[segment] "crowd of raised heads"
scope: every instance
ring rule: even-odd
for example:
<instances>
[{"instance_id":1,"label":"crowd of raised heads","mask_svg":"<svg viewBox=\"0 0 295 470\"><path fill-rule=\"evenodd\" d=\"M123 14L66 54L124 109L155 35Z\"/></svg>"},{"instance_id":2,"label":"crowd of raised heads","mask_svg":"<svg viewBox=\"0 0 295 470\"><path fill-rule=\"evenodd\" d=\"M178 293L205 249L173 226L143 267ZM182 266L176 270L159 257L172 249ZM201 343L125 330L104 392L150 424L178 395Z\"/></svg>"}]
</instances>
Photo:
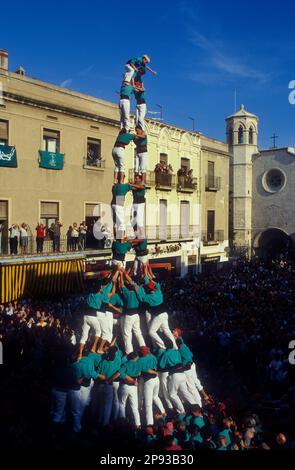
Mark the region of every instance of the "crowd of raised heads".
<instances>
[{"instance_id":1,"label":"crowd of raised heads","mask_svg":"<svg viewBox=\"0 0 295 470\"><path fill-rule=\"evenodd\" d=\"M166 353L184 350L189 355L190 350L199 382L205 391L203 397L197 387L202 404L190 403L180 396L185 413L174 405L170 410L160 386L159 396L165 411L161 412L156 403L152 404L153 424L146 421L147 411L141 385L137 385L140 426L136 425L131 405L127 405L125 418L120 415L120 391L117 405L104 375L112 358L121 357L119 384L111 387L126 389L124 374L140 365L141 371L136 380L145 384L142 368L149 356L156 356L155 375L151 380L156 383L162 372L157 355L159 348L154 348L147 330L143 329L146 346L139 346L135 337L134 350L126 356L121 332L114 343L104 342L103 354L91 352L95 338L95 331L91 329L82 353L83 358L77 362L80 352L84 315L80 306L88 300L86 294L52 300L24 299L0 306L0 333L5 352L1 375L0 398L3 406L0 432L3 445L9 447L47 447L61 448L72 445L95 448L104 446L162 449L187 449L196 448L244 450L257 448L284 449L294 448L294 408L295 402L294 371L288 360L288 344L294 333L294 264L288 258L282 258L267 263L260 261L241 261L217 273L182 279L167 279L161 283L170 319L169 324L178 349L174 349L162 332L158 333L164 344ZM54 422L54 394L60 378L65 376L60 373L61 368L78 369L78 373L89 354L97 360L97 372L101 375L94 380L90 402L86 405L81 422L81 429L78 433L72 428L75 422L71 409L69 382L65 384L66 409L61 422ZM112 406L109 425L102 422L105 408L101 406L112 394ZM90 289L97 293L97 284ZM137 364L130 369L129 361ZM119 414L116 420L114 414L117 409ZM67 379L73 380L72 371ZM96 347L100 348L100 338Z\"/></svg>"}]
</instances>

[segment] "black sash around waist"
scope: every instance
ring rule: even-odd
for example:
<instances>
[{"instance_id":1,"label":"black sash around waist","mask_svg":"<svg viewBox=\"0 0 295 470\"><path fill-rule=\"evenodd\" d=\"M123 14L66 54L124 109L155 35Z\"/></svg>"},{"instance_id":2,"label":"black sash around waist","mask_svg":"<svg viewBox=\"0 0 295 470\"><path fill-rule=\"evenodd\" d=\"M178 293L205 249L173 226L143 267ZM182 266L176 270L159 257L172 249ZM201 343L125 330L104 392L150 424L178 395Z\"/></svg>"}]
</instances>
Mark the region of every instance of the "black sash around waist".
<instances>
[{"instance_id":1,"label":"black sash around waist","mask_svg":"<svg viewBox=\"0 0 295 470\"><path fill-rule=\"evenodd\" d=\"M124 310L124 314L129 316L134 315L138 313L138 307L136 308L127 308Z\"/></svg>"},{"instance_id":2,"label":"black sash around waist","mask_svg":"<svg viewBox=\"0 0 295 470\"><path fill-rule=\"evenodd\" d=\"M136 149L136 150L138 154L141 153L146 153L147 151L147 145L138 145Z\"/></svg>"},{"instance_id":3,"label":"black sash around waist","mask_svg":"<svg viewBox=\"0 0 295 470\"><path fill-rule=\"evenodd\" d=\"M157 374L152 374L144 372L142 373L142 377L144 381L145 382L149 381L149 380L157 377Z\"/></svg>"},{"instance_id":4,"label":"black sash around waist","mask_svg":"<svg viewBox=\"0 0 295 470\"><path fill-rule=\"evenodd\" d=\"M148 306L147 308L148 312L152 314L153 315L158 315L162 313L166 313L167 311L167 307L165 303L160 304L162 305L154 306Z\"/></svg>"},{"instance_id":5,"label":"black sash around waist","mask_svg":"<svg viewBox=\"0 0 295 470\"><path fill-rule=\"evenodd\" d=\"M83 378L83 380L81 384L81 386L85 387L89 387L91 383L91 379Z\"/></svg>"},{"instance_id":6,"label":"black sash around waist","mask_svg":"<svg viewBox=\"0 0 295 470\"><path fill-rule=\"evenodd\" d=\"M130 100L130 97L128 95L122 94L120 95L120 99L126 99Z\"/></svg>"},{"instance_id":7,"label":"black sash around waist","mask_svg":"<svg viewBox=\"0 0 295 470\"><path fill-rule=\"evenodd\" d=\"M113 259L118 261L122 261L121 262L125 260L125 254L114 253L113 255Z\"/></svg>"},{"instance_id":8,"label":"black sash around waist","mask_svg":"<svg viewBox=\"0 0 295 470\"><path fill-rule=\"evenodd\" d=\"M84 309L83 312L84 315L96 317L96 311L105 312L105 306L103 303L100 308L101 309L96 309L91 307L87 305Z\"/></svg>"},{"instance_id":9,"label":"black sash around waist","mask_svg":"<svg viewBox=\"0 0 295 470\"><path fill-rule=\"evenodd\" d=\"M143 196L136 196L136 193L133 197L133 203L138 204L145 204L146 202L146 198Z\"/></svg>"},{"instance_id":10,"label":"black sash around waist","mask_svg":"<svg viewBox=\"0 0 295 470\"><path fill-rule=\"evenodd\" d=\"M147 256L149 252L146 248L145 250L141 250L137 252L136 251L136 255L137 257L141 256L139 257L143 256Z\"/></svg>"}]
</instances>

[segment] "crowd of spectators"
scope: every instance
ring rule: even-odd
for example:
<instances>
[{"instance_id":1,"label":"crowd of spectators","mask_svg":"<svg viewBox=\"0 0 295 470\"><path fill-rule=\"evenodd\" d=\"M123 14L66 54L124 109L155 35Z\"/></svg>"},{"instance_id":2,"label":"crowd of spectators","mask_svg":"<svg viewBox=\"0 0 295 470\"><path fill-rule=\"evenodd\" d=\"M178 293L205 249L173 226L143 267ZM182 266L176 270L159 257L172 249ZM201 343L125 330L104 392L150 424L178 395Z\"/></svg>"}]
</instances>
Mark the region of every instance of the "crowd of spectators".
<instances>
[{"instance_id":1,"label":"crowd of spectators","mask_svg":"<svg viewBox=\"0 0 295 470\"><path fill-rule=\"evenodd\" d=\"M79 342L81 325L79 306L84 294L58 299L37 300L27 299L0 306L0 338L4 346L4 365L0 367L0 398L1 408L0 441L4 447L48 447L61 448L74 446L91 447L150 448L155 450L189 450L202 448L223 450L266 449L283 449L294 448L294 420L295 402L294 369L288 360L288 344L294 338L295 266L285 258L267 263L260 261L239 261L219 273L182 279L172 278L162 282L170 314L170 325L183 328L185 341L194 352L198 373L211 399L200 412L189 413L183 417L169 417L165 420L159 419L154 427L143 428L135 434L134 429L122 421L103 431L93 425L79 436L71 436L66 429L59 435L50 427L50 389L54 366L69 345L74 345Z\"/></svg>"},{"instance_id":2,"label":"crowd of spectators","mask_svg":"<svg viewBox=\"0 0 295 470\"><path fill-rule=\"evenodd\" d=\"M105 240L109 239L111 235L106 226L105 228L99 219L87 225L84 220L78 225L76 221L68 227L64 237L62 233L62 223L57 220L47 225L40 222L33 231L27 223L22 223L21 225L13 224L8 228L9 252L10 255L42 254L51 252L56 253L61 252L82 251L88 248L94 248L103 249L105 246ZM4 225L0 223L0 255L8 254L8 249L3 238ZM101 233L96 238L94 235L94 226L97 233L100 229Z\"/></svg>"}]
</instances>

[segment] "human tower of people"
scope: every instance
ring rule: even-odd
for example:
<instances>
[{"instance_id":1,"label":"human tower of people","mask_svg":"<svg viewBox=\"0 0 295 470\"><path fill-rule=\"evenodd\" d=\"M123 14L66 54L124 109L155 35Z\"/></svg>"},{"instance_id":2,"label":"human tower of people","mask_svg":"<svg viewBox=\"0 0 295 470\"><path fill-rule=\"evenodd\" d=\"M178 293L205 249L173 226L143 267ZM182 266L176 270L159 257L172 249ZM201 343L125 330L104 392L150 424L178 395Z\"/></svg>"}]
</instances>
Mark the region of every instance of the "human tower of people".
<instances>
[{"instance_id":1,"label":"human tower of people","mask_svg":"<svg viewBox=\"0 0 295 470\"><path fill-rule=\"evenodd\" d=\"M192 352L182 339L181 330L177 328L172 332L169 326L167 309L160 284L156 281L148 260L147 240L144 236L145 190L145 180L147 157L147 140L144 121L146 110L145 92L142 77L147 70L155 73L147 64L151 61L147 55L130 60L126 65L120 95L121 128L112 151L115 164L112 204L115 240L112 247L112 270L104 280L99 292L88 295L86 304L81 308L83 315L82 335L78 349L70 357L66 357L57 373L53 389L52 420L56 424L64 423L66 404L69 399L74 433L80 431L85 410L90 410L100 425L105 426L122 418L128 419L137 429L143 425L152 426L155 418L163 418L168 414L184 414L186 405L197 415L204 400L208 398L198 378ZM131 141L135 142L136 152L135 184L125 184L125 148ZM133 193L132 220L135 237L131 240L126 239L124 199L130 189ZM135 134L130 131L130 99L133 93L136 99ZM125 255L132 247L135 251L134 265L129 271L125 269ZM126 412L128 401L130 405L130 413Z\"/></svg>"}]
</instances>

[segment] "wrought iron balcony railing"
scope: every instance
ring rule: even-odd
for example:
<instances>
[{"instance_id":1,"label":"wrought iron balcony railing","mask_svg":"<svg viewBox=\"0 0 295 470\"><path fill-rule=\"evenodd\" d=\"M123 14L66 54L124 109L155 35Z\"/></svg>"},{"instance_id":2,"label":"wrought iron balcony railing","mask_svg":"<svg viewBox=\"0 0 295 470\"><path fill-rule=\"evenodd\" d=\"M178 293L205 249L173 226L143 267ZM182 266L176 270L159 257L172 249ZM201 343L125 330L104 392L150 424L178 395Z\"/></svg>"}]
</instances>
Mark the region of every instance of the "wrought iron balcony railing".
<instances>
[{"instance_id":1,"label":"wrought iron balcony railing","mask_svg":"<svg viewBox=\"0 0 295 470\"><path fill-rule=\"evenodd\" d=\"M221 188L221 177L217 177L208 175L206 175L205 182L205 187L206 191L219 191Z\"/></svg>"},{"instance_id":2,"label":"wrought iron balcony railing","mask_svg":"<svg viewBox=\"0 0 295 470\"><path fill-rule=\"evenodd\" d=\"M217 231L212 232L208 231L203 231L202 234L201 238L204 245L217 244L224 241L224 232L223 230L219 230Z\"/></svg>"},{"instance_id":3,"label":"wrought iron balcony railing","mask_svg":"<svg viewBox=\"0 0 295 470\"><path fill-rule=\"evenodd\" d=\"M177 178L177 190L181 192L193 192L197 190L198 185L197 178L192 178L188 179L187 177L178 175Z\"/></svg>"}]
</instances>

